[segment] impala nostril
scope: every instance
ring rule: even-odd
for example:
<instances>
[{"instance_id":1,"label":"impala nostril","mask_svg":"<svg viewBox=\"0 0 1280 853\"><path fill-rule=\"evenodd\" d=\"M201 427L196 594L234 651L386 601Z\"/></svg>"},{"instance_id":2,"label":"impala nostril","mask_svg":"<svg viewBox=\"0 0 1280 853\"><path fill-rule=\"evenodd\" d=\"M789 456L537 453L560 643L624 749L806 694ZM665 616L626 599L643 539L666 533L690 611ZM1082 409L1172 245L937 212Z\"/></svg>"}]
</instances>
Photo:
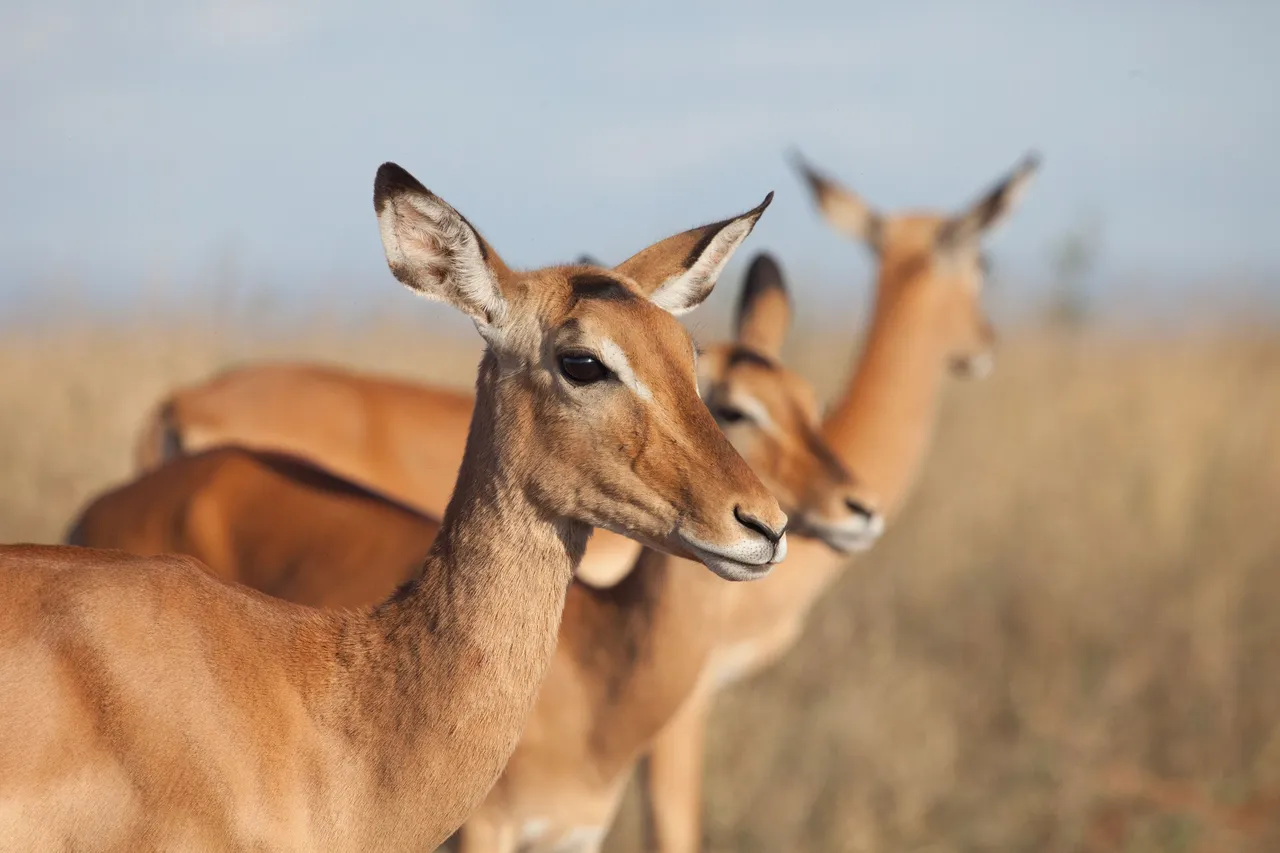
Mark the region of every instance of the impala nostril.
<instances>
[{"instance_id":1,"label":"impala nostril","mask_svg":"<svg viewBox=\"0 0 1280 853\"><path fill-rule=\"evenodd\" d=\"M852 513L860 517L865 521L869 522L875 515L874 511L869 508L858 500L850 498L845 501L846 505Z\"/></svg>"},{"instance_id":2,"label":"impala nostril","mask_svg":"<svg viewBox=\"0 0 1280 853\"><path fill-rule=\"evenodd\" d=\"M759 519L743 511L740 506L735 506L734 515L740 524L764 536L770 543L777 545L785 532L785 525L779 530L775 531Z\"/></svg>"}]
</instances>

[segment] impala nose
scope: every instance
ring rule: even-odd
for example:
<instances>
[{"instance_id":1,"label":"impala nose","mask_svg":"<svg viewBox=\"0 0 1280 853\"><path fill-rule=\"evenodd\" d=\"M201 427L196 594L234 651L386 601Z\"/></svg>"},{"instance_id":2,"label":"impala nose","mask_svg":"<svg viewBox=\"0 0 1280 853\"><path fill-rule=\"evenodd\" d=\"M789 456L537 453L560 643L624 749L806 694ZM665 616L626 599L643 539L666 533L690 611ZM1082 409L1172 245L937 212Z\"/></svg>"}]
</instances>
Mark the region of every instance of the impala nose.
<instances>
[{"instance_id":1,"label":"impala nose","mask_svg":"<svg viewBox=\"0 0 1280 853\"><path fill-rule=\"evenodd\" d=\"M847 521L841 525L845 539L837 546L847 550L864 550L872 545L885 530L884 516L874 506L857 497L850 496L844 499L844 506L850 512Z\"/></svg>"},{"instance_id":2,"label":"impala nose","mask_svg":"<svg viewBox=\"0 0 1280 853\"><path fill-rule=\"evenodd\" d=\"M848 498L845 502L848 509L856 516L869 524L875 516L877 514L865 504L858 500L853 498Z\"/></svg>"},{"instance_id":3,"label":"impala nose","mask_svg":"<svg viewBox=\"0 0 1280 853\"><path fill-rule=\"evenodd\" d=\"M770 562L775 563L781 562L785 557L787 551L785 536L787 526L785 520L779 527L772 526L751 513L743 510L741 506L735 506L734 513L735 518L741 525L765 538L773 547L773 555Z\"/></svg>"},{"instance_id":4,"label":"impala nose","mask_svg":"<svg viewBox=\"0 0 1280 853\"><path fill-rule=\"evenodd\" d=\"M676 535L685 550L721 577L731 581L752 580L767 575L773 565L783 561L787 551L787 516L779 511L776 521L768 522L755 513L736 504L732 514L739 527L735 530L723 531L716 542L704 540L691 530L677 530ZM731 541L723 542L723 533L728 533Z\"/></svg>"},{"instance_id":5,"label":"impala nose","mask_svg":"<svg viewBox=\"0 0 1280 853\"><path fill-rule=\"evenodd\" d=\"M781 529L775 530L758 518L742 510L741 506L735 506L734 513L735 517L741 525L763 536L774 545L778 544L785 532L785 524Z\"/></svg>"}]
</instances>

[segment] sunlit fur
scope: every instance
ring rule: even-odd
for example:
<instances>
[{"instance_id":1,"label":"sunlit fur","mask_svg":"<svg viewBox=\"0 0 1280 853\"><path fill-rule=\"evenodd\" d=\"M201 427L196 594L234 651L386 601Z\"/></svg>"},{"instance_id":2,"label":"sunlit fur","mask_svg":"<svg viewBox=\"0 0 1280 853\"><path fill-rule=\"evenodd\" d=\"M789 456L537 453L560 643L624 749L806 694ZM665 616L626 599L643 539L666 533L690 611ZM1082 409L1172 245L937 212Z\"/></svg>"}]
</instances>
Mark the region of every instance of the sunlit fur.
<instances>
[{"instance_id":1,"label":"sunlit fur","mask_svg":"<svg viewBox=\"0 0 1280 853\"><path fill-rule=\"evenodd\" d=\"M627 577L605 591L577 584L570 592L556 654L516 752L490 795L459 832L457 842L462 853L512 853L517 849L537 853L565 850L595 851L606 833L638 757L704 679L711 654L719 640L728 603L741 584L725 584L683 560L647 551ZM759 271L765 258L758 258L747 275L735 341L708 347L698 359L704 398L714 414L720 401L753 394L770 423L743 421L721 427L789 514L793 529L820 536L826 547L845 551L868 547L883 528L872 499L829 449L817 431L817 408L811 386L777 362L791 312L780 278L762 287Z\"/></svg>"},{"instance_id":2,"label":"sunlit fur","mask_svg":"<svg viewBox=\"0 0 1280 853\"><path fill-rule=\"evenodd\" d=\"M697 683L717 635L727 591L734 588L688 562L652 553L622 583L602 592L577 583L569 589L558 648L520 743L500 782L462 832L467 850L504 850L519 835L536 850L602 837L636 757ZM84 543L154 553L176 551L200 557L219 575L301 603L355 607L379 600L403 581L436 534L431 520L297 462L234 447L181 457L94 501L75 528ZM759 272L772 262L762 256L753 264L743 291L736 341L708 347L697 364L709 405L750 394L763 401L768 429L753 423L722 424L731 441L779 500L797 530L822 531L833 548L867 547L881 528L870 499L821 441L813 389L777 361L789 322L790 306L778 278L762 288Z\"/></svg>"},{"instance_id":3,"label":"sunlit fur","mask_svg":"<svg viewBox=\"0 0 1280 853\"><path fill-rule=\"evenodd\" d=\"M201 382L173 390L152 410L139 434L135 452L135 474L145 474L174 459L219 447L236 446L302 458L354 483L358 483L436 518L443 517L463 454L474 402L473 393L449 387L428 386L389 376L374 375L325 364L255 362L229 369ZM588 544L586 560L577 573L597 585L608 586L633 564L642 546L620 534L597 530ZM223 505L232 498L230 485L222 493Z\"/></svg>"},{"instance_id":4,"label":"sunlit fur","mask_svg":"<svg viewBox=\"0 0 1280 853\"><path fill-rule=\"evenodd\" d=\"M1028 157L1005 179L959 214L925 213L886 215L875 211L851 192L800 160L801 173L826 221L840 233L868 246L879 261L874 313L860 358L846 386L821 423L824 437L892 521L904 500L929 447L943 379L950 370L969 371L974 362L989 364L993 333L980 308L981 276L980 235L1007 214L1035 170L1036 158ZM645 778L649 815L657 849L665 853L696 851L701 839L701 752L705 726L714 723L711 700L717 690L764 668L788 650L800 634L813 603L828 588L846 562L817 542L793 536L786 568L754 585L732 589L722 632L704 680L653 745Z\"/></svg>"},{"instance_id":5,"label":"sunlit fur","mask_svg":"<svg viewBox=\"0 0 1280 853\"><path fill-rule=\"evenodd\" d=\"M0 837L13 849L135 850L156 849L370 850L431 848L463 821L495 781L519 735L553 651L566 590L592 523L639 524L657 541L678 541L678 526L693 518L718 545L765 537L750 529L728 533L738 507L779 531L786 520L779 507L726 441L697 400L690 343L674 318L641 297L575 312L566 268L514 274L451 207L433 206L435 219L386 225L388 212L423 209L416 196L427 192L402 170L388 163L375 182L375 209L402 251L387 250L394 273L476 317L490 345L480 365L475 411L455 492L430 551L414 579L376 606L346 611L318 611L221 583L190 558L142 557L86 548L19 546L0 547L0 684L23 684L23 690L0 690ZM717 477L645 483L641 472L613 502L600 486L623 469L660 470L617 432L618 400L636 401L625 388L589 416L546 363L557 336L566 334L568 319L577 319L582 344L605 334L626 348L639 335L647 349L631 363L655 394L645 411L675 468L718 462ZM446 262L426 261L414 250L466 226L476 238L453 246ZM670 279L670 268L633 264L624 284L639 294ZM580 468L547 460L557 439L598 457ZM692 265L684 234L675 244Z\"/></svg>"},{"instance_id":6,"label":"sunlit fur","mask_svg":"<svg viewBox=\"0 0 1280 853\"><path fill-rule=\"evenodd\" d=\"M443 515L461 457L471 410L471 396L453 389L428 387L321 365L265 364L240 367L193 386L175 390L157 405L140 432L135 457L138 472L148 471L173 456L225 445L238 445L306 458L341 476L388 495L435 517ZM695 305L708 294L717 276L772 196L762 206L744 215L680 234L645 249L606 274L632 279L631 271L645 269L671 310L682 311L681 298ZM609 585L631 568L641 546L617 533L601 529L590 541L578 575L599 586ZM449 240L418 242L434 258L468 242L451 230ZM468 314L484 317L486 298L469 278ZM598 266L580 263L558 269L561 274L594 274ZM441 208L433 201L422 206L432 214ZM693 521L691 535L706 541Z\"/></svg>"}]
</instances>

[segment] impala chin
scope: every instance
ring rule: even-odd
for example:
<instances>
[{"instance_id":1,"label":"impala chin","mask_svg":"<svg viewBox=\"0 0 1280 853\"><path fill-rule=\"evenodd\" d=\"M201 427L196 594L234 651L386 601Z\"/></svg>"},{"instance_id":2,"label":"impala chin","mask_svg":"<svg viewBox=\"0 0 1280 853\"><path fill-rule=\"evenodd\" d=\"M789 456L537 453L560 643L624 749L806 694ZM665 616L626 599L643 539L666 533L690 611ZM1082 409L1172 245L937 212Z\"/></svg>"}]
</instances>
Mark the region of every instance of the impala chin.
<instances>
[{"instance_id":1,"label":"impala chin","mask_svg":"<svg viewBox=\"0 0 1280 853\"><path fill-rule=\"evenodd\" d=\"M715 546L687 533L677 532L675 536L692 558L701 562L720 577L730 581L743 581L759 579L767 575L774 565L785 559L787 548L786 533L781 535L775 544L762 536L743 539L729 546Z\"/></svg>"}]
</instances>

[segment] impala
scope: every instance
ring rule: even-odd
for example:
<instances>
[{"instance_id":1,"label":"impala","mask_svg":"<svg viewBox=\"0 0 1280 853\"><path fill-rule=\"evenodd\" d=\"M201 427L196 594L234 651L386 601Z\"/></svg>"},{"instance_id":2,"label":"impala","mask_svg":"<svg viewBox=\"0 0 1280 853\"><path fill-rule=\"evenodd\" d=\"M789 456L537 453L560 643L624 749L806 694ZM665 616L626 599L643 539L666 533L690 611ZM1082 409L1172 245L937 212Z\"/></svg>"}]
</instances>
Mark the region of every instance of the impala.
<instances>
[{"instance_id":1,"label":"impala","mask_svg":"<svg viewBox=\"0 0 1280 853\"><path fill-rule=\"evenodd\" d=\"M821 431L829 444L891 518L901 506L929 447L941 383L948 370L965 376L982 376L991 368L994 333L980 306L983 277L980 238L1012 208L1037 168L1037 158L1030 155L989 192L957 215L921 212L887 216L873 210L854 194L796 158L823 216L835 229L869 247L879 261L874 313L862 353L846 389L825 416ZM644 784L653 843L664 853L698 850L701 837L702 742L713 692L764 668L793 645L815 600L830 585L846 562L816 541L794 537L786 569L750 587L731 587L721 637L700 685L655 741L647 758Z\"/></svg>"},{"instance_id":2,"label":"impala","mask_svg":"<svg viewBox=\"0 0 1280 853\"><path fill-rule=\"evenodd\" d=\"M221 580L243 584L278 598L315 607L357 607L379 602L415 573L439 531L439 522L395 501L337 477L307 461L271 452L224 446L174 458L139 477L94 499L79 516L67 537L68 544L126 551L144 556L176 553L195 557Z\"/></svg>"},{"instance_id":3,"label":"impala","mask_svg":"<svg viewBox=\"0 0 1280 853\"><path fill-rule=\"evenodd\" d=\"M692 341L672 315L700 304L765 207L660 241L610 272L580 266L513 272L460 214L394 164L383 164L375 181L374 204L389 265L396 278L428 298L447 302L471 316L487 345L478 372L476 404L455 492L420 572L382 603L356 611L320 611L218 581L188 557L142 557L95 549L20 545L0 549L0 777L0 836L9 849L134 850L219 849L356 850L429 849L461 824L497 779L519 736L555 646L565 591L593 526L621 530L654 547L699 560L726 578L761 577L785 551L785 518L777 503L733 449L697 396Z\"/></svg>"},{"instance_id":4,"label":"impala","mask_svg":"<svg viewBox=\"0 0 1280 853\"><path fill-rule=\"evenodd\" d=\"M145 473L178 456L229 445L282 453L311 461L346 480L384 494L437 519L443 516L461 460L474 404L473 395L445 387L435 387L318 364L258 363L231 369L202 383L174 391L157 407L145 424L135 451L136 472ZM579 574L597 585L607 586L628 570L640 552L640 544L610 531L598 531L592 538Z\"/></svg>"},{"instance_id":5,"label":"impala","mask_svg":"<svg viewBox=\"0 0 1280 853\"><path fill-rule=\"evenodd\" d=\"M627 577L606 591L575 584L569 589L557 650L518 747L496 787L458 834L464 851L515 850L594 849L606 831L637 758L694 687L717 639L728 585L683 560L650 551ZM304 604L353 607L379 600L404 581L437 532L434 521L294 460L240 448L224 447L172 459L155 470L93 501L75 526L76 542L152 554L175 551L200 558L216 574ZM818 434L818 404L811 387L778 361L790 316L790 306L776 262L762 254L751 264L740 300L734 342L708 348L697 361L703 398L727 436L782 504L793 531L808 531L842 552L867 547L881 531L881 521Z\"/></svg>"},{"instance_id":6,"label":"impala","mask_svg":"<svg viewBox=\"0 0 1280 853\"><path fill-rule=\"evenodd\" d=\"M544 853L599 850L636 763L647 746L698 685L720 635L732 587L680 558L646 550L633 570L606 591L575 583L568 598L558 647L518 747L494 789L457 834L460 853ZM735 341L709 348L698 359L703 397L725 434L783 505L794 532L810 534L840 553L867 548L882 531L882 520L819 435L819 408L812 387L778 361L790 316L790 304L775 262L762 254L750 266L739 306Z\"/></svg>"}]
</instances>

